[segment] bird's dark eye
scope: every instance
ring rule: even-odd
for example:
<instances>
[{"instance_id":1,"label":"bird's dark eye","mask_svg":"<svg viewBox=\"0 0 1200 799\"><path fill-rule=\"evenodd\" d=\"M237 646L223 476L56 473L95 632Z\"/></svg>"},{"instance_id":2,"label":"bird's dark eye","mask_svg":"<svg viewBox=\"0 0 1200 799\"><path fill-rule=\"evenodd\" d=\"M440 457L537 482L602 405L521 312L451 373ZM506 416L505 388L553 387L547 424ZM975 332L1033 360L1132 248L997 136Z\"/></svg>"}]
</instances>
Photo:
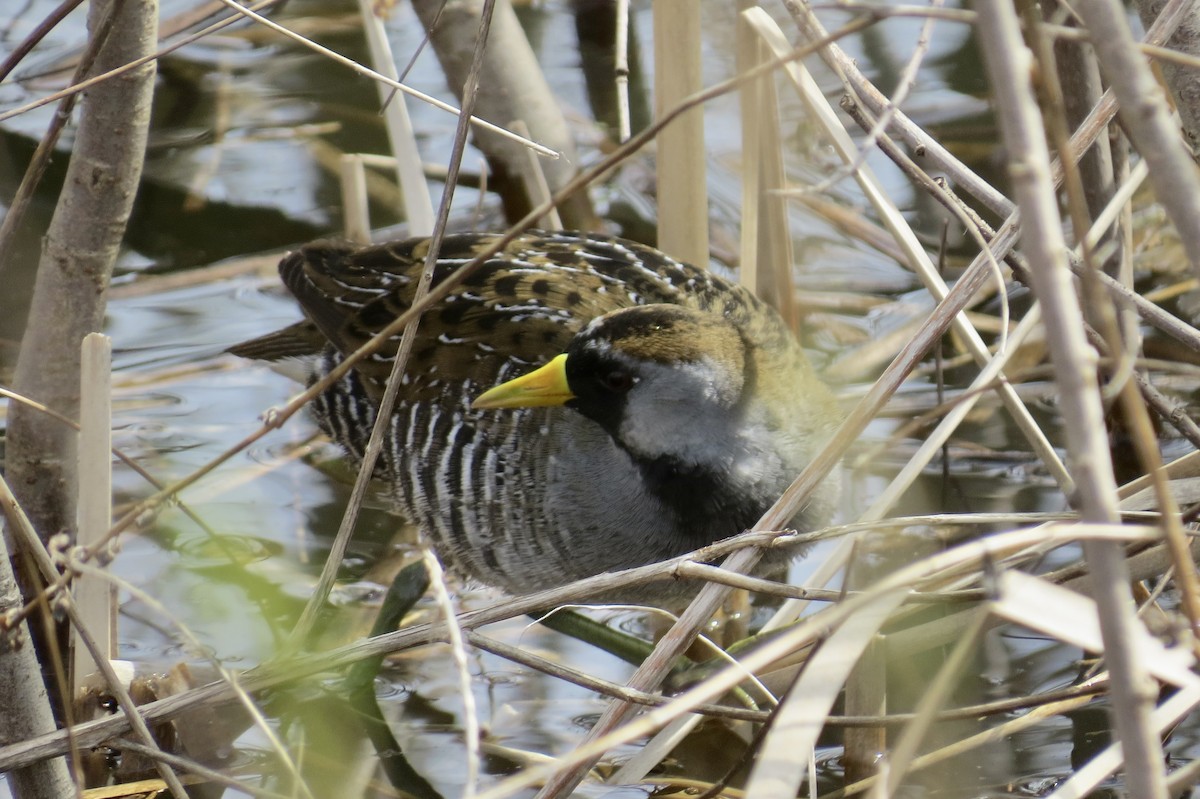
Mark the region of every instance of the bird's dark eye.
<instances>
[{"instance_id":1,"label":"bird's dark eye","mask_svg":"<svg viewBox=\"0 0 1200 799\"><path fill-rule=\"evenodd\" d=\"M607 390L614 393L624 393L633 387L635 380L631 374L623 371L612 371L606 373L600 377L600 381L603 387Z\"/></svg>"}]
</instances>

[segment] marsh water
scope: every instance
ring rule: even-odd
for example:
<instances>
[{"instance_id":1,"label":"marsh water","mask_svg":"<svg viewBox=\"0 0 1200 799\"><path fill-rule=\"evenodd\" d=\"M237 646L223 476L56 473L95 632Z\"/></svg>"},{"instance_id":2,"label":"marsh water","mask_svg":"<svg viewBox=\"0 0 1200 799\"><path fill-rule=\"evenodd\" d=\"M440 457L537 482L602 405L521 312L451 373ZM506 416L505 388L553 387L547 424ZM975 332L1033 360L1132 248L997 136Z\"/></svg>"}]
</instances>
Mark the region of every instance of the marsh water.
<instances>
[{"instance_id":1,"label":"marsh water","mask_svg":"<svg viewBox=\"0 0 1200 799\"><path fill-rule=\"evenodd\" d=\"M340 232L341 202L329 152L387 152L374 86L313 52L242 23L162 61L146 173L110 304L106 331L114 338L114 443L163 481L184 476L259 427L259 414L287 400L297 386L266 368L221 354L225 347L299 318L268 269L171 288L144 278L174 274ZM161 609L121 592L121 656L153 668L203 660L177 631L183 624L211 655L230 667L249 667L272 657L311 592L348 495L349 476L306 418L300 416L180 497L207 529L173 506L146 529L125 538L113 570L161 603ZM811 314L808 344L830 372L844 376L836 387L850 401L884 364L849 370L862 346L920 318L932 305L909 272L797 203L790 211L798 248L797 285L806 290L858 292L887 299L876 310L857 315ZM604 706L601 696L475 652L469 666L489 746L484 772L503 775L520 766L516 752L554 753L573 746ZM984 411L959 434L949 470L927 475L896 512L1058 510L1057 494L998 411ZM389 661L379 678L380 703L411 763L446 797L463 790L462 706L446 653L437 646ZM1082 719L1042 725L939 773L914 778L911 796L1036 796L1067 774L1097 725ZM906 110L976 166L989 170L995 157L981 74L966 28L941 22ZM333 594L341 614L321 643L330 646L363 635L398 562L412 549L381 497L372 496ZM600 140L586 88L573 5L555 0L518 9L541 63L576 132L584 161L595 161ZM992 636L970 693L978 700L1068 685L1079 671L1078 655L1039 637L1010 632ZM316 796L353 796L376 756L337 719L328 716L286 729L307 735L305 771ZM0 376L8 376L23 321L23 301L67 156L59 153L24 228L19 273L10 271L0 292ZM740 196L736 96L706 105L714 239L734 233ZM889 438L907 414L901 406L896 418L875 423L847 462L843 517L853 519L904 461L914 442ZM0 88L0 111L15 108L63 84L63 67L84 43L83 16L76 12ZM365 58L354 3L291 0L274 18L355 59ZM632 668L597 649L523 622L509 622L488 633L620 683ZM895 18L842 43L886 92L893 85L920 22ZM652 225L648 161L642 155L594 196L600 211L632 235ZM676 752L669 772L701 779L721 776L746 745L741 731L714 721ZM787 91L780 93L791 177L817 184L835 164ZM51 112L46 106L3 122L0 138L0 203L10 198ZM733 73L733 3L703 2L706 84ZM425 160L444 166L455 119L435 108L409 104ZM891 167L871 157L891 194L921 230L936 239L941 219ZM50 0L9 0L0 21L0 55L5 53L51 10ZM253 730L238 737L221 766L246 775L275 769L268 740ZM414 13L402 3L391 10L389 33L397 58L405 63L422 40ZM457 224L500 225L497 202L461 188L454 203ZM414 87L452 101L435 59L426 51L406 79ZM649 2L633 2L631 34L650 70ZM118 503L130 503L152 492L140 477L118 466L114 480ZM823 792L839 784L841 750L833 740L817 758ZM1171 756L1182 763L1196 757L1196 729L1182 729L1169 741ZM864 202L844 180L827 189L827 197L853 209ZM648 629L640 614L614 611L604 617L638 635ZM582 796L644 796L648 789L589 785ZM492 599L486 589L459 585L458 600L465 609ZM371 206L376 229L401 222L384 202ZM931 390L929 378L914 378L909 395L919 405ZM298 703L324 713L317 688ZM1053 403L1047 398L1042 422L1054 434ZM188 7L177 1L164 5L164 18ZM831 94L836 82L814 65ZM921 666L902 679L920 681Z\"/></svg>"}]
</instances>

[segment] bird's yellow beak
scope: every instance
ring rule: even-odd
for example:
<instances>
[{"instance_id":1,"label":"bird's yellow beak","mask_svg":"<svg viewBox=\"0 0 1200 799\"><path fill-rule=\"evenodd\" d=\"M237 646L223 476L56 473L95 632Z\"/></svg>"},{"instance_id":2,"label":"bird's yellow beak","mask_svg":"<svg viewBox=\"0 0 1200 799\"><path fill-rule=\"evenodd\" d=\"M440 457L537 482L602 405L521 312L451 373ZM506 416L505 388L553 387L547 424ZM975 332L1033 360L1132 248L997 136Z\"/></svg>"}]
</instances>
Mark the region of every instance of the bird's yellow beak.
<instances>
[{"instance_id":1,"label":"bird's yellow beak","mask_svg":"<svg viewBox=\"0 0 1200 799\"><path fill-rule=\"evenodd\" d=\"M560 354L543 366L534 371L492 388L478 397L471 406L475 409L507 409L546 406L561 406L576 396L569 390L565 369L567 354Z\"/></svg>"}]
</instances>

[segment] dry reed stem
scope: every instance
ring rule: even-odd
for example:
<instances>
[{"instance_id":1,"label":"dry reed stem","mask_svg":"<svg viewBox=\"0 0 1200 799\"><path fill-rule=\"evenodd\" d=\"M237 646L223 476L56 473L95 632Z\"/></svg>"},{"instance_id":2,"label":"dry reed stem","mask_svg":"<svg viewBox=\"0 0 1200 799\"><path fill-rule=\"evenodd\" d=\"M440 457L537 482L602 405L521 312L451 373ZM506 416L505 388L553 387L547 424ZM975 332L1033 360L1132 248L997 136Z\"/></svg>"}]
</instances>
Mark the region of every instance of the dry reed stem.
<instances>
[{"instance_id":1,"label":"dry reed stem","mask_svg":"<svg viewBox=\"0 0 1200 799\"><path fill-rule=\"evenodd\" d=\"M552 192L544 170L535 153L526 151L526 158L522 160L519 176L527 196L533 205L543 205L550 199ZM537 226L550 230L563 230L563 224L557 207L552 209L536 222ZM524 136L529 137L529 129L523 120L515 120L509 125L513 130Z\"/></svg>"},{"instance_id":2,"label":"dry reed stem","mask_svg":"<svg viewBox=\"0 0 1200 799\"><path fill-rule=\"evenodd\" d=\"M1077 244L1084 267L1082 289L1088 300L1089 319L1100 332L1097 350L1122 356L1109 375L1110 391L1117 386L1118 400L1135 451L1142 468L1153 477L1166 540L1175 558L1176 580L1193 635L1200 631L1200 586L1182 526L1179 510L1164 473L1157 438L1137 383L1130 381L1139 341L1136 330L1131 323L1136 317L1119 322L1117 313L1130 318L1129 308L1116 309L1107 295L1101 296L1094 275L1102 270L1094 250L1122 214L1127 202L1106 202L1100 208L1106 223L1091 223L1090 210L1106 198L1114 199L1111 159L1107 157L1107 141L1098 139L1097 148L1084 159L1077 159L1070 147L1063 87L1059 84L1059 69L1051 68L1056 58L1044 32L1040 15L1027 14L1027 31L1043 69L1042 91L1049 120L1048 129L1062 165L1072 229L1088 231ZM1124 284L1132 284L1132 260L1124 258L1125 266L1119 274ZM1085 186L1085 170L1091 184ZM1064 71L1078 74L1079 68ZM1078 78L1070 73L1063 78Z\"/></svg>"},{"instance_id":3,"label":"dry reed stem","mask_svg":"<svg viewBox=\"0 0 1200 799\"><path fill-rule=\"evenodd\" d=\"M1112 354L1122 356L1123 364L1119 364L1109 378L1111 384L1119 388L1119 401L1141 467L1153 477L1167 542L1176 558L1176 578L1184 610L1189 619L1193 635L1200 633L1200 581L1197 577L1195 564L1190 557L1179 511L1162 469L1162 458L1146 404L1141 398L1137 384L1128 379L1133 370L1138 343L1136 332L1129 324L1119 325L1118 310L1109 302L1093 301L1089 303L1090 316ZM1089 229L1088 198L1083 184L1082 163L1077 164L1068 139L1066 121L1059 112L1064 104L1056 70L1046 67L1043 84L1049 95L1047 105L1050 112L1050 131L1064 168L1064 179L1073 230L1088 230L1078 243L1081 258L1086 265L1082 287L1087 297L1094 297L1097 292L1093 275L1101 271L1101 265L1095 261L1094 250L1110 225L1097 223ZM1040 17L1030 25L1030 33L1039 49L1039 58L1045 64L1052 64L1054 56L1041 32ZM1118 212L1111 209L1108 218L1115 222ZM1123 283L1132 283L1131 268ZM1143 160L1139 163L1149 170L1149 161ZM1110 173L1108 194L1112 194Z\"/></svg>"},{"instance_id":4,"label":"dry reed stem","mask_svg":"<svg viewBox=\"0 0 1200 799\"><path fill-rule=\"evenodd\" d=\"M93 565L72 557L68 565L71 571L78 573L91 573L114 584L173 624L192 653L206 657L221 679L209 685L219 685L226 689L225 698L236 702L246 713L252 724L268 743L271 749L280 759L289 775L296 783L300 792L313 799L302 779L298 766L292 759L273 725L269 723L250 695L250 690L243 685L239 675L222 664L188 627L155 598L139 587L108 572L99 571ZM141 724L155 719L149 709L153 705L189 695L189 691L137 707L133 712L137 718L130 719L130 726L136 731ZM180 715L193 705L201 705L205 702L187 703L176 715ZM119 683L109 687L116 691L125 691ZM83 723L68 732L76 732L89 723ZM135 707L130 699L128 708ZM123 727L114 734L125 732Z\"/></svg>"},{"instance_id":5,"label":"dry reed stem","mask_svg":"<svg viewBox=\"0 0 1200 799\"><path fill-rule=\"evenodd\" d=\"M1133 146L1148 165L1156 196L1179 232L1181 241L1195 272L1200 276L1200 177L1196 176L1195 166L1179 136L1178 126L1172 121L1166 100L1148 65L1137 50L1121 4L1107 0L1080 0L1076 4L1077 10L1092 35L1092 42L1102 71L1119 101L1123 126Z\"/></svg>"},{"instance_id":6,"label":"dry reed stem","mask_svg":"<svg viewBox=\"0 0 1200 799\"><path fill-rule=\"evenodd\" d=\"M809 753L815 749L822 725L813 722L828 715L851 671L893 611L903 603L905 590L898 586L885 591L872 591L873 597L844 618L822 642L774 715L767 733L764 737L747 784L746 793L758 799L791 799L797 795ZM760 652L747 657L747 663Z\"/></svg>"},{"instance_id":7,"label":"dry reed stem","mask_svg":"<svg viewBox=\"0 0 1200 799\"><path fill-rule=\"evenodd\" d=\"M1032 287L1042 304L1048 343L1062 395L1062 409L1080 507L1085 520L1096 522L1118 521L1115 487L1097 392L1094 358L1084 339L1081 310L1071 282L1050 172L1050 160L1036 103L1029 82L1030 55L1022 42L1015 12L998 4L986 4L978 9L980 16L979 37L997 105L1002 134L1010 155L1010 174L1023 218L1023 245L1035 267L1031 272ZM1127 592L1128 577L1121 551L1111 543L1089 542L1083 546L1097 584L1106 651L1112 669L1116 729L1124 744L1130 792L1146 799L1166 796L1161 747L1150 731L1149 711L1153 702L1143 662L1129 641L1137 626Z\"/></svg>"},{"instance_id":8,"label":"dry reed stem","mask_svg":"<svg viewBox=\"0 0 1200 799\"><path fill-rule=\"evenodd\" d=\"M25 622L5 631L5 643L21 642L22 646L8 645L0 653L0 665L6 678L0 682L0 701L4 702L5 735L20 739L28 739L54 730L56 725L49 695L34 648L29 644L30 632ZM9 786L16 796L32 796L36 797L71 796L74 792L74 785L65 761L40 758L10 771ZM12 569L12 556L7 543L11 539L6 528L14 525L13 514L15 505L10 496L5 500L0 498L5 513L0 519L0 611L7 615L22 602L21 592ZM0 486L6 494L7 487L0 478Z\"/></svg>"},{"instance_id":9,"label":"dry reed stem","mask_svg":"<svg viewBox=\"0 0 1200 799\"><path fill-rule=\"evenodd\" d=\"M881 189L870 170L864 167L855 171L854 176L886 226L906 253L909 264L936 300L941 301L946 297L948 289L906 221ZM810 112L820 123L845 163L856 163L858 151L813 80L797 62L785 67ZM1010 385L1001 382L997 390L1014 421L1064 492L1069 494L1072 486L1071 478L1042 431ZM972 354L981 366L986 366L990 358L987 347L978 333L963 316L956 315L953 323L955 332L964 338ZM777 25L760 9L752 13L755 26L776 53L788 46ZM985 261L1002 287L1003 281L996 259L988 249L984 248Z\"/></svg>"},{"instance_id":10,"label":"dry reed stem","mask_svg":"<svg viewBox=\"0 0 1200 799\"><path fill-rule=\"evenodd\" d=\"M1040 529L1015 531L964 544L901 568L886 577L870 590L804 619L743 658L741 662L743 668L757 671L806 643L827 635L872 603L887 597L893 591L945 573L962 570L990 558L994 560L1042 543L1050 536L1062 543L1068 540L1098 541L1153 540L1157 533L1153 528L1112 525L1081 524L1059 531ZM575 750L561 757L559 765L530 769L524 773L505 779L480 795L479 799L498 799L546 780L547 788L559 782L558 774L574 770L594 761L603 751L642 736L683 712L689 712L695 704L707 701L736 685L739 676L727 668L677 697L661 709L652 711L600 736L593 736ZM695 607L694 603L680 620L683 624Z\"/></svg>"},{"instance_id":11,"label":"dry reed stem","mask_svg":"<svg viewBox=\"0 0 1200 799\"><path fill-rule=\"evenodd\" d=\"M666 562L587 579L574 585L507 600L459 615L459 623L466 631L548 607L552 607L669 576L680 564L691 560L706 561L722 558L741 547L763 545L773 537L751 532ZM442 625L423 624L343 646L326 652L265 664L237 675L237 686L249 694L324 672L343 668L360 660L445 640ZM1075 525L1069 528L1036 529L1000 534L987 540L963 545L923 565L917 564L909 568L919 574L938 573L947 564L1008 553L1052 539L1061 545L1088 535L1119 535L1127 539L1153 541L1157 532L1152 528L1128 526L1117 529ZM150 722L173 717L196 705L228 701L236 695L229 683L217 682L142 706L142 715ZM66 733L61 730L0 749L0 770L10 770L66 751ZM118 717L79 724L74 731L80 746L93 746L127 729L126 719ZM964 522L999 523L1006 519L1042 519L1042 514L974 514L948 517ZM887 520L883 526L935 523L944 516ZM870 591L847 599L856 602L870 598ZM799 541L816 540L818 535L792 536ZM850 532L864 528L863 524L846 527Z\"/></svg>"},{"instance_id":12,"label":"dry reed stem","mask_svg":"<svg viewBox=\"0 0 1200 799\"><path fill-rule=\"evenodd\" d=\"M101 538L112 523L111 416L111 340L102 334L90 333L82 341L80 406L78 523L77 544L89 547ZM117 655L117 599L111 583L81 574L73 583L72 592L81 612L76 634L83 628L96 639L103 659L110 660ZM73 642L71 669L71 696L78 695L84 679L98 668L88 648Z\"/></svg>"},{"instance_id":13,"label":"dry reed stem","mask_svg":"<svg viewBox=\"0 0 1200 799\"><path fill-rule=\"evenodd\" d=\"M762 77L743 87L739 94L742 137L742 155L741 172L742 194L738 279L743 286L772 305L793 331L798 331L801 321L793 290L792 265L795 259L786 205L777 192L784 189L787 181L783 156L783 140L774 75ZM736 56L739 74L765 62L770 56L765 45L739 12ZM752 0L739 0L739 10L752 7Z\"/></svg>"},{"instance_id":14,"label":"dry reed stem","mask_svg":"<svg viewBox=\"0 0 1200 799\"><path fill-rule=\"evenodd\" d=\"M977 644L987 627L988 613L987 608L979 608L971 612L973 617L966 629L929 683L930 687L921 697L914 711L914 718L904 729L886 756L885 763L879 770L883 778L877 782L872 792L872 799L886 799L896 794L904 777L909 773L921 743L937 718L937 713L946 702L959 679L965 672L976 653Z\"/></svg>"},{"instance_id":15,"label":"dry reed stem","mask_svg":"<svg viewBox=\"0 0 1200 799\"><path fill-rule=\"evenodd\" d=\"M1200 89L1195 71L1174 63L1168 62L1161 65L1163 75L1174 99L1174 108L1178 112L1185 137L1194 155L1200 142ZM1200 10L1193 5L1187 17L1167 43L1170 52L1192 56L1193 65L1200 60L1194 57L1200 54ZM1160 15L1164 0L1139 0L1135 5L1144 24L1148 25Z\"/></svg>"},{"instance_id":16,"label":"dry reed stem","mask_svg":"<svg viewBox=\"0 0 1200 799\"><path fill-rule=\"evenodd\" d=\"M447 638L457 678L464 719L463 725L464 747L466 751L466 772L463 798L472 799L477 794L481 760L480 748L481 728L472 687L472 678L464 642L464 632L458 623L454 602L447 587L445 574L436 554L426 545L421 552L429 578L429 585L443 618L447 633Z\"/></svg>"},{"instance_id":17,"label":"dry reed stem","mask_svg":"<svg viewBox=\"0 0 1200 799\"><path fill-rule=\"evenodd\" d=\"M614 79L616 87L618 128L617 134L619 142L627 141L631 135L629 88L629 0L616 0L615 6L616 26L614 46Z\"/></svg>"},{"instance_id":18,"label":"dry reed stem","mask_svg":"<svg viewBox=\"0 0 1200 799\"><path fill-rule=\"evenodd\" d=\"M338 171L343 214L343 234L346 239L354 244L363 245L370 244L371 238L365 167L360 156L353 154L340 155Z\"/></svg>"},{"instance_id":19,"label":"dry reed stem","mask_svg":"<svg viewBox=\"0 0 1200 799\"><path fill-rule=\"evenodd\" d=\"M656 162L658 247L681 260L703 268L709 264L709 214L706 162L703 109L697 106L681 114L669 125L664 126L657 138ZM694 0L653 0L654 78L655 116L660 118L702 89L700 7Z\"/></svg>"},{"instance_id":20,"label":"dry reed stem","mask_svg":"<svg viewBox=\"0 0 1200 799\"><path fill-rule=\"evenodd\" d=\"M434 227L434 213L425 178L416 138L403 96L382 84L376 84L382 108L390 148L395 159L395 175L403 200L399 213L407 221L409 236L430 236ZM401 81L383 21L376 12L376 6L369 0L358 0L359 13L363 20L364 32L374 70L397 82Z\"/></svg>"}]
</instances>

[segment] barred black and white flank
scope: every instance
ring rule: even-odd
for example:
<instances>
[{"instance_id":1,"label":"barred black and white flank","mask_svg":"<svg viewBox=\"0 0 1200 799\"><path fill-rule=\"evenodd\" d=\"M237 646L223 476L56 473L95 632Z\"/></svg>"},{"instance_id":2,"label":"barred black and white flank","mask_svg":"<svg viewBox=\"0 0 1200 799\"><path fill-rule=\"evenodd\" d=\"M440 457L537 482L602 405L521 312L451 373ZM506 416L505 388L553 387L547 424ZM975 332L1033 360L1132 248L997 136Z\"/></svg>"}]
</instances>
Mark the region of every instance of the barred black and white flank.
<instances>
[{"instance_id":1,"label":"barred black and white flank","mask_svg":"<svg viewBox=\"0 0 1200 799\"><path fill-rule=\"evenodd\" d=\"M814 455L838 421L835 404L777 314L737 285L632 242L587 234L535 232L524 233L423 316L377 475L388 483L398 509L419 526L449 563L474 578L520 595L584 577L661 560L737 533L754 523ZM429 244L419 239L363 248L317 242L287 256L279 266L284 281L304 309L306 321L231 349L247 357L314 356L310 380L324 374L408 308ZM357 459L365 447L400 336L321 395L313 405L320 427ZM441 249L435 284L496 240L494 235L448 236ZM808 529L829 517L837 488L831 479L793 524Z\"/></svg>"}]
</instances>

